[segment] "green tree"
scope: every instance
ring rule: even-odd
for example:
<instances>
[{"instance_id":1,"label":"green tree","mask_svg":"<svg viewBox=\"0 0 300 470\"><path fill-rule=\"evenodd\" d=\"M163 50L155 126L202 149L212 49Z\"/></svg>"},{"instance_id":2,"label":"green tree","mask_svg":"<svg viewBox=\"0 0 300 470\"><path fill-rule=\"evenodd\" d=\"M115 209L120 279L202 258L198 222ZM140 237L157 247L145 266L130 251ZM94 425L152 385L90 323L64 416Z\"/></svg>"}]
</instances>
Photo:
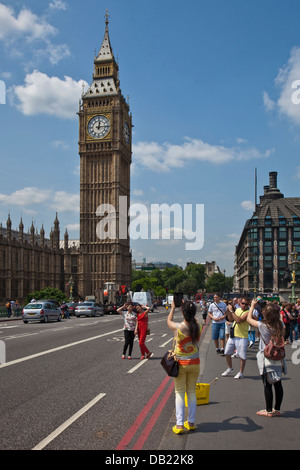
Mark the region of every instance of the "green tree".
<instances>
[{"instance_id":1,"label":"green tree","mask_svg":"<svg viewBox=\"0 0 300 470\"><path fill-rule=\"evenodd\" d=\"M42 290L33 292L34 293L29 293L26 297L26 303L29 303L32 299L33 298L37 300L46 299L51 299L55 300L60 304L68 300L68 298L63 292L58 289L50 287L47 287L43 289Z\"/></svg>"},{"instance_id":2,"label":"green tree","mask_svg":"<svg viewBox=\"0 0 300 470\"><path fill-rule=\"evenodd\" d=\"M198 289L198 284L196 280L192 278L188 278L184 280L176 286L176 290L177 292L181 292L186 295L190 294L189 293L194 296L196 293Z\"/></svg>"},{"instance_id":3,"label":"green tree","mask_svg":"<svg viewBox=\"0 0 300 470\"><path fill-rule=\"evenodd\" d=\"M233 283L233 277L225 277L223 274L219 273L214 273L213 275L208 278L205 287L207 292L218 292L222 293L226 292L230 292L232 291Z\"/></svg>"},{"instance_id":4,"label":"green tree","mask_svg":"<svg viewBox=\"0 0 300 470\"><path fill-rule=\"evenodd\" d=\"M204 265L198 264L191 264L187 265L184 271L185 274L188 279L193 279L195 280L197 284L197 288L196 292L200 289L204 289L205 285L205 269Z\"/></svg>"}]
</instances>

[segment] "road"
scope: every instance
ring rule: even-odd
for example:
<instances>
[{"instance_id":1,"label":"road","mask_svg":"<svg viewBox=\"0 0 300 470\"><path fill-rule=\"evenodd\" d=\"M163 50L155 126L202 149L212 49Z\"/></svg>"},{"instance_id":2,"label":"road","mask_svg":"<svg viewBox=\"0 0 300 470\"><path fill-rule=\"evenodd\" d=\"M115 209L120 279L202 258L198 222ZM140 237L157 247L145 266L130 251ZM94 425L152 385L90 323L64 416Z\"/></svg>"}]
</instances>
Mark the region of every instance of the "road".
<instances>
[{"instance_id":1,"label":"road","mask_svg":"<svg viewBox=\"0 0 300 470\"><path fill-rule=\"evenodd\" d=\"M6 362L0 365L0 412L1 418L0 449L23 450L112 450L116 449L133 450L145 450L158 449L174 410L174 396L173 381L165 375L160 363L163 354L172 343L172 335L166 324L167 311L162 308L150 314L151 335L147 339L147 348L155 353L151 359L141 361L138 343L134 343L132 360L121 360L123 344L123 319L117 315L92 318L75 318L47 324L37 323L24 324L20 320L0 324L0 339L6 350Z\"/></svg>"}]
</instances>

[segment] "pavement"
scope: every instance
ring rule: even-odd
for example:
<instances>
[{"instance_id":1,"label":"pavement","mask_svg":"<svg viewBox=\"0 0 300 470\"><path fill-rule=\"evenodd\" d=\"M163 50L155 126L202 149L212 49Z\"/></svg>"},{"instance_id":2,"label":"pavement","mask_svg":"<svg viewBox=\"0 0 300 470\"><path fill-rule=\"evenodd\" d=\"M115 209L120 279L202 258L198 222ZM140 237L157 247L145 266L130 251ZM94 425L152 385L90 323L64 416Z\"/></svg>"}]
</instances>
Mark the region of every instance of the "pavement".
<instances>
[{"instance_id":1,"label":"pavement","mask_svg":"<svg viewBox=\"0 0 300 470\"><path fill-rule=\"evenodd\" d=\"M264 417L256 415L257 410L265 409L265 404L262 380L258 373L256 358L258 342L249 350L243 378L238 380L233 377L239 370L239 359L233 358L234 373L226 378L221 375L227 368L226 358L216 354L214 343L211 338L211 324L206 329L204 337L200 346L200 368L199 383L209 383L218 378L210 387L209 404L196 406L196 431L186 431L180 435L175 435L172 431L172 427L176 422L174 413L161 443L160 450L179 450L183 451L202 450L299 450L300 408L300 343L286 346L287 375L282 380L284 394L280 417Z\"/></svg>"},{"instance_id":2,"label":"pavement","mask_svg":"<svg viewBox=\"0 0 300 470\"><path fill-rule=\"evenodd\" d=\"M197 406L195 423L197 427L195 431L186 431L181 435L175 435L172 431L172 427L176 424L175 409L158 450L180 451L184 452L202 450L299 450L300 408L300 341L286 347L287 375L282 378L284 394L280 417L263 417L256 415L257 411L265 408L263 385L257 369L256 356L258 349L258 342L248 352L248 356L244 372L244 378L238 380L233 377L239 370L239 359L233 359L234 373L226 378L221 375L227 368L226 358L216 354L214 343L211 338L211 324L207 324L203 332L200 347L200 366L199 383L210 383L218 378L210 387L209 404ZM0 321L22 320L22 317L0 317Z\"/></svg>"}]
</instances>

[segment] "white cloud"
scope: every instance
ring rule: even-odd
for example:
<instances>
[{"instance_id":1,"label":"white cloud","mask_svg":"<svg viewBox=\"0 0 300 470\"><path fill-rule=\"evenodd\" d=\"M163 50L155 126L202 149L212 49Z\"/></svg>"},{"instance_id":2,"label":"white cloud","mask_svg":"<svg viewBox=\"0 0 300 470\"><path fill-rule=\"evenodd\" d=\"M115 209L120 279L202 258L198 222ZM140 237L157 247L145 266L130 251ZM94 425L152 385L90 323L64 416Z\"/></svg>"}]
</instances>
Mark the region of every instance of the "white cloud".
<instances>
[{"instance_id":1,"label":"white cloud","mask_svg":"<svg viewBox=\"0 0 300 470\"><path fill-rule=\"evenodd\" d=\"M66 75L63 81L57 77L49 77L45 74L36 70L32 73L25 76L25 85L15 86L10 89L12 95L18 99L17 108L25 115L33 115L44 114L54 116L65 119L69 119L76 118L76 113L78 110L78 104L82 91L82 85L87 83L81 80L77 82Z\"/></svg>"},{"instance_id":2,"label":"white cloud","mask_svg":"<svg viewBox=\"0 0 300 470\"><path fill-rule=\"evenodd\" d=\"M276 103L269 97L268 93L264 91L263 94L263 100L264 106L267 111L271 111L276 107Z\"/></svg>"},{"instance_id":3,"label":"white cloud","mask_svg":"<svg viewBox=\"0 0 300 470\"><path fill-rule=\"evenodd\" d=\"M15 191L9 195L0 193L0 203L10 207L15 206L21 207L28 211L32 211L34 206L45 205L60 212L79 212L79 195L75 194L70 194L63 191L55 191L51 189L42 189L35 187L28 187Z\"/></svg>"},{"instance_id":4,"label":"white cloud","mask_svg":"<svg viewBox=\"0 0 300 470\"><path fill-rule=\"evenodd\" d=\"M10 39L14 36L24 36L27 40L40 39L45 39L46 37L55 35L58 31L44 19L39 17L27 9L22 9L17 17L12 8L0 3L0 39Z\"/></svg>"},{"instance_id":5,"label":"white cloud","mask_svg":"<svg viewBox=\"0 0 300 470\"><path fill-rule=\"evenodd\" d=\"M254 203L255 202L249 201L246 200L241 203L241 207L246 210L249 211L254 211L255 208Z\"/></svg>"},{"instance_id":6,"label":"white cloud","mask_svg":"<svg viewBox=\"0 0 300 470\"><path fill-rule=\"evenodd\" d=\"M52 0L50 4L49 5L49 9L52 10L66 10L67 8L67 4L61 0Z\"/></svg>"},{"instance_id":7,"label":"white cloud","mask_svg":"<svg viewBox=\"0 0 300 470\"><path fill-rule=\"evenodd\" d=\"M211 145L199 139L193 139L186 137L183 145L177 145L169 143L159 144L155 142L140 142L133 146L133 154L135 167L138 164L154 171L161 172L166 172L173 168L182 168L188 163L203 161L215 164L224 164L232 161L247 160L255 158L261 158L268 157L275 150L271 149L262 154L257 148L250 148L242 149L239 147L227 148L223 146Z\"/></svg>"},{"instance_id":8,"label":"white cloud","mask_svg":"<svg viewBox=\"0 0 300 470\"><path fill-rule=\"evenodd\" d=\"M69 48L66 44L60 44L56 45L51 42L51 39L58 34L58 30L48 22L46 15L42 16L38 16L24 7L17 16L15 12L12 8L0 3L0 41L3 41L10 54L20 59L23 55L24 51L29 47L31 58L30 60L26 59L25 69L28 69L36 59L45 58L52 64L56 64L61 60L71 55ZM49 6L50 11L61 10L66 9L66 4L59 0L55 0Z\"/></svg>"},{"instance_id":9,"label":"white cloud","mask_svg":"<svg viewBox=\"0 0 300 470\"><path fill-rule=\"evenodd\" d=\"M288 118L294 125L300 125L300 102L299 98L300 94L299 90L300 82L300 47L295 47L291 50L288 62L280 69L276 78L275 79L275 85L279 91L279 96L277 101L273 101L269 96L267 92L263 92L263 99L265 108L269 111L276 110L282 115Z\"/></svg>"}]
</instances>

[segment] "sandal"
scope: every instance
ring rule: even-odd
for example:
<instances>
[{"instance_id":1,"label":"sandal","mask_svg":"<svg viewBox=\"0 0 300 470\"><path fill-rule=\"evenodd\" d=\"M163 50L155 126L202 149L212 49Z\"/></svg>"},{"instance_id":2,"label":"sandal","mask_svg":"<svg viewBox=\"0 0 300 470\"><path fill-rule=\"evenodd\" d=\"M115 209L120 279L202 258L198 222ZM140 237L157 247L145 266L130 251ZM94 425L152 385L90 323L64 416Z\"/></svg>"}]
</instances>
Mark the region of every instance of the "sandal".
<instances>
[{"instance_id":1,"label":"sandal","mask_svg":"<svg viewBox=\"0 0 300 470\"><path fill-rule=\"evenodd\" d=\"M182 434L184 431L184 429L178 429L176 425L175 424L172 429L175 434Z\"/></svg>"},{"instance_id":2,"label":"sandal","mask_svg":"<svg viewBox=\"0 0 300 470\"><path fill-rule=\"evenodd\" d=\"M272 413L274 417L280 417L281 416L281 412L278 410L273 409Z\"/></svg>"},{"instance_id":3,"label":"sandal","mask_svg":"<svg viewBox=\"0 0 300 470\"><path fill-rule=\"evenodd\" d=\"M273 417L273 415L274 417L273 412L269 412L266 410L261 410L256 413L256 414L260 416L271 417Z\"/></svg>"},{"instance_id":4,"label":"sandal","mask_svg":"<svg viewBox=\"0 0 300 470\"><path fill-rule=\"evenodd\" d=\"M194 424L194 426L190 426L189 422L187 421L184 422L184 426L187 430L191 431L195 431L196 427Z\"/></svg>"}]
</instances>

